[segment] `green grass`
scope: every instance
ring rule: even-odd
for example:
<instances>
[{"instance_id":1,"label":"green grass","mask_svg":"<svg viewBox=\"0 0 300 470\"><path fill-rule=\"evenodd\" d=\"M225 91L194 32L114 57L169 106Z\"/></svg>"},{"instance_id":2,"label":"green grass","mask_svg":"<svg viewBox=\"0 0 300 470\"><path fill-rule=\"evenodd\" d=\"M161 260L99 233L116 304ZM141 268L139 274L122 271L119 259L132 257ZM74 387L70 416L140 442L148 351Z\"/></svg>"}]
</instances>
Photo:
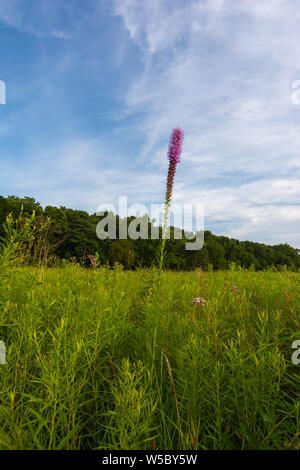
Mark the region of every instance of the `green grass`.
<instances>
[{"instance_id":1,"label":"green grass","mask_svg":"<svg viewBox=\"0 0 300 470\"><path fill-rule=\"evenodd\" d=\"M299 315L300 307L300 273L235 271L180 273L170 272L160 274L154 270L123 271L119 268L113 270L101 269L93 271L70 265L59 268L16 268L3 275L0 291L0 332L6 336L7 365L0 365L0 449L295 449L300 447L300 367L291 363L292 342L300 337ZM190 302L197 296L206 299L205 307L190 306ZM232 285L236 285L240 292L236 293L230 291Z\"/></svg>"}]
</instances>

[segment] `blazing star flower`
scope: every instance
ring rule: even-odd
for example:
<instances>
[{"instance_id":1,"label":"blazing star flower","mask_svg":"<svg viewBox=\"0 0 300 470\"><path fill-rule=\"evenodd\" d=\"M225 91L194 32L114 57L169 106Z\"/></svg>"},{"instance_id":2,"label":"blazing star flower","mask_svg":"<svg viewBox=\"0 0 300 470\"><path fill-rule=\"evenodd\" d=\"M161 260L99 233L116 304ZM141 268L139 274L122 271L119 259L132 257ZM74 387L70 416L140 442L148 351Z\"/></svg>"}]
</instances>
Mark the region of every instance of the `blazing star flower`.
<instances>
[{"instance_id":1,"label":"blazing star flower","mask_svg":"<svg viewBox=\"0 0 300 470\"><path fill-rule=\"evenodd\" d=\"M169 205L171 200L173 186L176 169L177 164L180 162L180 157L182 149L183 135L183 131L179 128L173 129L168 151L169 166L167 182L166 198L165 203Z\"/></svg>"},{"instance_id":2,"label":"blazing star flower","mask_svg":"<svg viewBox=\"0 0 300 470\"><path fill-rule=\"evenodd\" d=\"M180 162L180 157L182 149L183 135L183 131L179 128L174 128L172 132L171 138L168 151L169 167L168 172L166 192L165 203L164 221L162 237L163 239L162 241L159 270L161 271L163 267L164 260L165 238L167 227L168 217L172 194L175 173L177 164Z\"/></svg>"},{"instance_id":3,"label":"blazing star flower","mask_svg":"<svg viewBox=\"0 0 300 470\"><path fill-rule=\"evenodd\" d=\"M198 304L203 307L205 306L206 302L206 300L202 298L198 298L200 297L196 298L191 302L190 301L190 305L193 305Z\"/></svg>"}]
</instances>

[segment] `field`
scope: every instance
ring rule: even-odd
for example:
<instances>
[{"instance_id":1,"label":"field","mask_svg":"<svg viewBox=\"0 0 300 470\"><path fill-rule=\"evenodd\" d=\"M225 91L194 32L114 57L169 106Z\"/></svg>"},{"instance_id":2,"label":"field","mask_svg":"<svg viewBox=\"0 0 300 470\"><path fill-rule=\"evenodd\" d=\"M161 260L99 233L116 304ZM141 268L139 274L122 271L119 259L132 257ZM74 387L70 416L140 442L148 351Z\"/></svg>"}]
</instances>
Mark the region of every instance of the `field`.
<instances>
[{"instance_id":1,"label":"field","mask_svg":"<svg viewBox=\"0 0 300 470\"><path fill-rule=\"evenodd\" d=\"M296 449L300 447L300 366L292 363L292 342L300 338L299 316L300 304L300 273L284 272L219 271L169 272L160 274L155 270L124 271L120 268L91 270L68 264L60 268L14 268L2 279L1 298L0 335L5 336L8 363L0 366L0 449ZM190 305L191 301L199 296L207 303Z\"/></svg>"}]
</instances>

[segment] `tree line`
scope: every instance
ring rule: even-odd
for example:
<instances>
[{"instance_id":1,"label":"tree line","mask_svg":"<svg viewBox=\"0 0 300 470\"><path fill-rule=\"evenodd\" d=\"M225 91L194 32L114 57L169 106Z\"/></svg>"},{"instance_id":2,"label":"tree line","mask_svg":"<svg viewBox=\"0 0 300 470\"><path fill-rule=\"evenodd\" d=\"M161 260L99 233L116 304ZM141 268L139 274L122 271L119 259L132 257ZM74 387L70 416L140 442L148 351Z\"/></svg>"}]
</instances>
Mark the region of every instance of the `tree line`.
<instances>
[{"instance_id":1,"label":"tree line","mask_svg":"<svg viewBox=\"0 0 300 470\"><path fill-rule=\"evenodd\" d=\"M161 227L159 239L150 239L151 227L151 222L148 218L149 239L110 239L100 240L96 234L96 227L101 219L98 215L63 207L48 206L44 208L34 198L28 197L20 198L16 196L0 197L0 237L4 236L3 224L8 214L12 213L14 217L18 217L22 209L23 216L30 216L34 210L36 224L43 224L46 218L50 218L51 222L46 235L39 242L39 247L47 242L47 253L51 252L52 256L59 260L63 259L76 262L88 266L90 262L89 255L97 255L97 261L102 265L112 266L116 263L122 264L125 269L134 269L138 267L150 267L157 264L159 249L161 241ZM285 266L290 269L297 270L300 266L300 251L286 244L270 245L248 241L241 241L223 236L217 236L208 231L204 231L204 246L199 250L185 250L185 243L191 241L186 239L183 230L181 239L174 238L174 231L180 230L170 227L171 236L166 245L166 268L178 270L192 270L196 268L209 269L226 269L233 265L258 270L262 270L273 267L278 268ZM114 215L116 221L117 233L120 221L119 215ZM128 226L136 217L128 217L126 222Z\"/></svg>"}]
</instances>

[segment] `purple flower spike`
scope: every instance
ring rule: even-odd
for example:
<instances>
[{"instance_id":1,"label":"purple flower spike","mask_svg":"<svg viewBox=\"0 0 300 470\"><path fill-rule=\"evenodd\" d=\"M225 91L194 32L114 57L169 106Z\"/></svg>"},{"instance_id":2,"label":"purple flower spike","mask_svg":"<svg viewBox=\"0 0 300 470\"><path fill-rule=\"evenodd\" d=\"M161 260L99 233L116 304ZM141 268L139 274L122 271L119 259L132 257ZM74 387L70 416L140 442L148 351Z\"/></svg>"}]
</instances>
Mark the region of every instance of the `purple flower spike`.
<instances>
[{"instance_id":1,"label":"purple flower spike","mask_svg":"<svg viewBox=\"0 0 300 470\"><path fill-rule=\"evenodd\" d=\"M169 166L167 179L165 203L164 222L162 234L163 238L161 249L160 263L159 268L161 273L163 266L164 258L165 236L167 228L168 216L172 195L173 186L176 169L177 164L180 162L180 157L182 149L183 135L183 131L179 128L174 128L172 132L171 138L168 151Z\"/></svg>"},{"instance_id":2,"label":"purple flower spike","mask_svg":"<svg viewBox=\"0 0 300 470\"><path fill-rule=\"evenodd\" d=\"M183 135L183 131L179 128L172 129L173 130L169 146L168 154L169 162L169 166L167 182L166 197L165 203L169 206L171 199L175 173L176 171L176 166L180 161L180 157L182 149Z\"/></svg>"},{"instance_id":3,"label":"purple flower spike","mask_svg":"<svg viewBox=\"0 0 300 470\"><path fill-rule=\"evenodd\" d=\"M170 162L175 162L176 164L180 162L180 154L181 156L183 137L184 134L181 128L174 128L172 133L171 140L169 145L168 156Z\"/></svg>"}]
</instances>

